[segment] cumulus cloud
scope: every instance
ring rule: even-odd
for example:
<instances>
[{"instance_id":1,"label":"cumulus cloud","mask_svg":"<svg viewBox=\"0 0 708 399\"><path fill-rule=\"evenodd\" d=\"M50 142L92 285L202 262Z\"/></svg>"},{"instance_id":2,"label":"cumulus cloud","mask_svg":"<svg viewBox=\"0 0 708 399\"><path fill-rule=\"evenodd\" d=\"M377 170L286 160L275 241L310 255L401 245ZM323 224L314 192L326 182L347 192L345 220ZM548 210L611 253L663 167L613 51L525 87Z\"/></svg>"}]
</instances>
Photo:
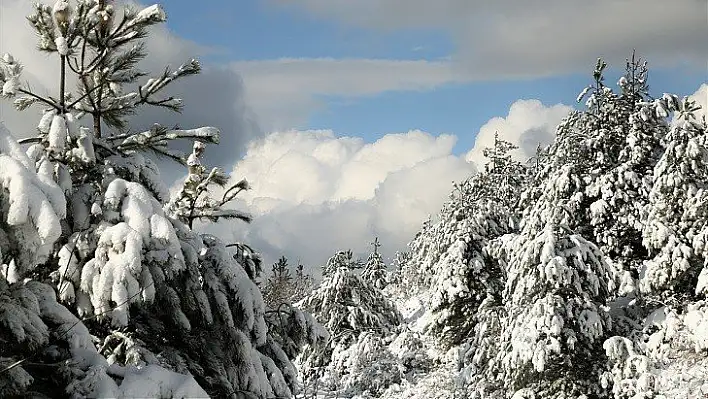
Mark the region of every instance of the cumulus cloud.
<instances>
[{"instance_id":1,"label":"cumulus cloud","mask_svg":"<svg viewBox=\"0 0 708 399\"><path fill-rule=\"evenodd\" d=\"M546 146L554 140L556 127L561 121L573 108L562 104L546 106L536 99L529 100L518 100L512 104L506 117L496 117L490 120L482 126L477 134L474 147L466 155L467 161L473 162L481 169L484 163L483 149L487 147L493 147L495 132L497 132L500 139L510 142L519 148L510 153L514 159L524 162L534 155L538 145Z\"/></svg>"},{"instance_id":2,"label":"cumulus cloud","mask_svg":"<svg viewBox=\"0 0 708 399\"><path fill-rule=\"evenodd\" d=\"M183 114L175 114L164 110L145 108L131 119L131 129L136 130L147 128L156 122L169 126L178 125L185 128L205 125L218 127L222 132L222 144L210 152L208 162L220 165L230 165L245 148L247 143L254 138L263 136L253 113L246 104L244 85L240 75L234 70L225 66L205 65L202 75L186 78L174 84L165 94L173 95L184 98L185 108ZM3 0L0 4L0 53L10 53L25 65L24 77L39 93L57 93L59 64L53 55L42 53L36 50L36 35L25 18L32 10L32 2L21 0ZM142 70L160 73L166 64L175 68L190 58L204 56L212 49L174 35L164 25L154 28L147 39L148 56L140 66ZM21 112L14 110L9 101L0 101L0 117L16 137L27 137L36 134L36 125L41 114L40 108L34 108ZM174 164L166 164L164 169L168 178L177 176L181 171L175 170Z\"/></svg>"},{"instance_id":3,"label":"cumulus cloud","mask_svg":"<svg viewBox=\"0 0 708 399\"><path fill-rule=\"evenodd\" d=\"M704 116L708 116L708 84L703 83L694 94L689 97L697 103L702 108L696 113L698 117Z\"/></svg>"},{"instance_id":4,"label":"cumulus cloud","mask_svg":"<svg viewBox=\"0 0 708 399\"><path fill-rule=\"evenodd\" d=\"M521 161L533 155L538 143L547 144L553 140L556 126L572 108L561 104L546 106L537 100L519 100L511 106L506 116L492 119L481 128L474 148L462 155L452 154L457 138L452 135L434 136L418 130L386 135L372 143L365 143L361 138L338 137L330 130L304 131L292 130L274 133L251 144L244 158L233 167L233 179L247 178L253 189L245 193L235 207L253 212L256 216L252 224L236 227L223 225L211 226L212 231L233 240L248 242L261 250L268 265L283 254L293 261L300 260L314 271L336 250L350 248L362 256L366 254L373 237L378 236L383 244L384 256L391 257L397 251L404 250L428 216L436 215L452 189L452 183L470 176L482 165L481 148L492 145L495 130L504 139L520 147L513 155Z\"/></svg>"},{"instance_id":5,"label":"cumulus cloud","mask_svg":"<svg viewBox=\"0 0 708 399\"><path fill-rule=\"evenodd\" d=\"M367 245L378 235L384 246L384 255L389 257L403 248L418 230L427 216L436 214L452 188L452 184L474 173L474 166L452 153L456 138L449 135L434 136L420 131L387 135L372 144L357 138L337 138L332 131L286 131L272 134L252 144L243 159L235 165L232 175L235 179L247 178L252 186L235 206L250 210L256 214L254 222L234 230L233 225L211 227L223 235L233 235L233 240L243 240L262 250L267 263L272 263L282 254L294 261L299 258L307 266L320 266L335 250L350 248L363 256L369 249Z\"/></svg>"}]
</instances>

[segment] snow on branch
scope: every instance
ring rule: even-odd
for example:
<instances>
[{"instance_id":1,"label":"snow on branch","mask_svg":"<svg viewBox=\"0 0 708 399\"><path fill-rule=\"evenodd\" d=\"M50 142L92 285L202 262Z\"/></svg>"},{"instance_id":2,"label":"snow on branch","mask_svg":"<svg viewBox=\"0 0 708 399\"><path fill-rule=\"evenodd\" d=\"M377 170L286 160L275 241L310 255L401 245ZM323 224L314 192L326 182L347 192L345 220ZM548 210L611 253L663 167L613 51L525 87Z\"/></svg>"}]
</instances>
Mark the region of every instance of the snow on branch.
<instances>
[{"instance_id":1,"label":"snow on branch","mask_svg":"<svg viewBox=\"0 0 708 399\"><path fill-rule=\"evenodd\" d=\"M150 130L135 134L123 135L108 138L107 140L112 141L123 140L115 147L119 150L124 152L143 151L151 151L161 155L166 156L186 166L186 155L179 151L169 149L168 145L171 141L179 139L188 139L197 140L208 143L218 144L220 131L212 127L203 127L189 130L169 129L156 123Z\"/></svg>"}]
</instances>

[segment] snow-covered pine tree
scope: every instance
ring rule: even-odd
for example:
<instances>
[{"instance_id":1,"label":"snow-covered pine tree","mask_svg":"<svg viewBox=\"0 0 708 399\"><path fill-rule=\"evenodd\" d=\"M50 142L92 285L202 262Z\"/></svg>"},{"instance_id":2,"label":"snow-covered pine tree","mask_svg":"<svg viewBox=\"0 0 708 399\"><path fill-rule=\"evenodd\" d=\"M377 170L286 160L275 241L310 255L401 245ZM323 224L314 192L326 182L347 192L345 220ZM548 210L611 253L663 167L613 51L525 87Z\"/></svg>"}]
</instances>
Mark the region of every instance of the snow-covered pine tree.
<instances>
[{"instance_id":1,"label":"snow-covered pine tree","mask_svg":"<svg viewBox=\"0 0 708 399\"><path fill-rule=\"evenodd\" d=\"M522 191L526 184L527 167L521 163L512 159L511 151L517 149L518 147L509 142L499 138L498 132L495 132L493 147L488 147L483 150L483 154L486 159L485 172L479 176L487 178L484 183L496 182L493 184L478 184L476 191L483 190L483 193L477 194L479 197L500 202L502 206L510 210L510 214L514 215L519 199L519 192Z\"/></svg>"},{"instance_id":2,"label":"snow-covered pine tree","mask_svg":"<svg viewBox=\"0 0 708 399\"><path fill-rule=\"evenodd\" d=\"M602 190L593 190L604 175L613 171L619 163L630 124L629 114L634 108L621 108L623 100L604 85L603 73L606 64L599 59L594 74L595 84L581 94L580 100L591 90L587 110L572 112L558 127L556 139L540 162L536 185L530 187L522 196L523 215L520 232L491 243L490 251L504 266L507 276L504 300L506 316L495 330L501 336L500 345L490 351L495 357L472 372L481 385L478 390L489 390L488 395L515 392L522 397L575 398L581 395L595 396L603 394L598 380L604 369L603 341L613 325L606 304L615 294L616 265L591 240L595 238L588 210L597 208L593 196L603 194ZM614 187L599 186L611 194Z\"/></svg>"},{"instance_id":3,"label":"snow-covered pine tree","mask_svg":"<svg viewBox=\"0 0 708 399\"><path fill-rule=\"evenodd\" d=\"M24 263L19 269L27 271L46 260L55 241L61 236L60 220L65 216L66 202L63 194L57 185L40 177L35 173L33 165L2 124L0 124L0 343L0 396L12 396L25 394L37 377L36 370L26 369L25 360L30 354L41 353L41 349L49 344L51 331L44 319L39 299L17 275L17 263ZM49 302L51 308L56 302L56 296L42 297L42 306ZM67 344L68 340L54 340L63 344Z\"/></svg>"},{"instance_id":4,"label":"snow-covered pine tree","mask_svg":"<svg viewBox=\"0 0 708 399\"><path fill-rule=\"evenodd\" d=\"M612 337L605 342L604 347L612 368L603 376L602 382L617 399L640 397L698 397L708 390L705 376L708 371L706 328L708 324L708 309L705 302L706 266L705 240L706 232L705 185L708 180L705 172L707 131L705 121L696 120L692 113L696 110L695 104L685 98L682 102L675 96L666 94L661 98L643 103L640 110L633 117L633 122L640 126L655 126L657 121L665 121L670 114L674 114L670 130L662 129L662 135L645 145L640 153L653 154L653 161L648 170L650 185L644 200L641 224L646 255L632 259L639 264L640 311L635 313L630 327L615 332L625 334Z\"/></svg>"},{"instance_id":5,"label":"snow-covered pine tree","mask_svg":"<svg viewBox=\"0 0 708 399\"><path fill-rule=\"evenodd\" d=\"M615 126L611 146L604 145L605 149L595 146L589 151L602 151L612 166L608 169L606 164L596 165L591 182L585 190L586 202L590 203L588 217L593 239L605 254L609 256L625 271L622 277L622 293L634 291L634 278L643 261L647 259L648 254L642 243L642 219L644 210L649 200L649 194L653 183L652 174L662 152L661 140L668 132L667 115L659 116L654 113L652 118L642 118L641 114L646 112L651 100L648 93L647 76L647 64L634 54L627 60L625 73L619 80L618 85L622 91L616 96L608 96L613 102L612 116L606 126Z\"/></svg>"},{"instance_id":6,"label":"snow-covered pine tree","mask_svg":"<svg viewBox=\"0 0 708 399\"><path fill-rule=\"evenodd\" d=\"M646 208L646 221L643 232L645 245L653 256L646 264L640 276L642 290L650 294L662 296L673 296L671 303L684 296L691 298L708 296L708 247L706 243L708 235L708 154L707 144L708 132L705 120L697 121L693 113L698 107L686 98L682 102L675 96L666 95L655 102L657 115L665 115L672 111L677 113L673 126L663 140L665 148L663 155L654 169L654 184L649 195L649 203Z\"/></svg>"},{"instance_id":7,"label":"snow-covered pine tree","mask_svg":"<svg viewBox=\"0 0 708 399\"><path fill-rule=\"evenodd\" d=\"M328 276L332 274L337 270L342 267L350 269L357 269L361 267L361 262L357 259L355 259L352 250L342 250L337 252L331 257L330 257L326 263L322 268L322 277Z\"/></svg>"},{"instance_id":8,"label":"snow-covered pine tree","mask_svg":"<svg viewBox=\"0 0 708 399\"><path fill-rule=\"evenodd\" d=\"M495 135L494 147L483 150L488 160L483 171L454 186L450 199L443 207L436 223L428 222L410 245L411 253L400 269L396 272L400 293L407 296L422 292L429 298L426 305L433 314L429 328L431 333L445 346L460 344L467 339L477 321L478 307L484 302L493 307L499 305L504 284L502 271L496 261L487 256L485 247L488 241L514 231L518 222L516 205L525 183L526 169L522 164L512 159L509 152L516 147Z\"/></svg>"},{"instance_id":9,"label":"snow-covered pine tree","mask_svg":"<svg viewBox=\"0 0 708 399\"><path fill-rule=\"evenodd\" d=\"M194 233L184 222L235 216L220 207L228 201L195 202L196 207L162 209L169 197L155 164L141 153L152 152L191 166L188 182L195 191L185 194L199 199L208 184L225 180L223 174L213 171L206 175L198 162L202 144L197 144L191 158L169 148L168 144L176 138L218 143L218 130L212 127L189 130L167 129L157 125L145 132L127 133L127 117L146 104L179 111L183 102L174 97L159 98L160 91L176 80L199 72L201 66L194 60L139 85L138 80L146 76L135 67L146 54L142 41L151 26L165 21L165 13L158 4L137 10L130 7L117 9L101 0L58 1L52 6L38 4L28 19L40 38L40 49L58 57L59 94L55 97L39 95L20 83L21 64L8 55L2 59L3 96L12 96L18 110L35 105L46 107L38 128L39 136L23 141L31 144L24 167L37 170L36 177L12 179L14 187L26 187L30 196L35 185L48 194L59 190L67 209L65 220L61 200L42 202L42 195L35 195L41 208L28 207L10 197L9 228L2 228L8 243L3 274L3 306L17 297L30 310L26 317L48 317L50 329L45 329L36 321L39 336L31 341L32 355L49 351L56 360L71 359L70 366L58 380L68 396L155 397L204 396L205 392L187 375L191 374L209 394L225 397L261 397L290 396L298 386L291 361L267 329L262 295L254 282L257 264L250 255L233 257L216 237ZM32 285L34 297L13 291L26 278L42 279L51 274L60 300L71 312L55 302L42 285ZM21 373L4 386L32 390L41 387ZM48 345L43 331L59 335L59 341L70 338L64 346ZM40 251L23 251L13 243L25 240ZM32 228L26 227L21 213L31 211ZM92 129L80 126L86 115L92 119ZM72 93L67 89L70 82L77 81L79 91ZM13 339L23 340L20 329L13 329ZM97 349L87 337L89 333L99 341ZM61 221L52 223L51 208ZM180 213L182 209L199 211L191 214ZM58 250L50 250L55 240ZM123 91L131 85L136 91Z\"/></svg>"},{"instance_id":10,"label":"snow-covered pine tree","mask_svg":"<svg viewBox=\"0 0 708 399\"><path fill-rule=\"evenodd\" d=\"M32 279L20 279L18 273L32 274L34 267L43 268L53 244L60 237L62 220L66 211L66 202L63 191L51 180L34 172L34 165L0 123L0 254L0 326L0 340L3 344L0 348L0 396L7 397L23 396L46 397L56 396L58 392L72 393L76 396L95 395L115 397L149 396L156 397L171 397L202 396L206 394L191 377L171 372L155 364L139 370L113 362L102 356L94 345L93 337L84 323L67 308L58 302L55 287ZM16 266L18 262L29 262L20 268Z\"/></svg>"},{"instance_id":11,"label":"snow-covered pine tree","mask_svg":"<svg viewBox=\"0 0 708 399\"><path fill-rule=\"evenodd\" d=\"M333 353L331 362L327 367L327 372L322 380L324 386L334 386L340 392L347 396L363 397L367 398L378 397L390 387L400 383L405 379L405 371L407 371L399 357L389 349L387 339L379 334L365 331L358 336L355 342L348 346L338 346Z\"/></svg>"},{"instance_id":12,"label":"snow-covered pine tree","mask_svg":"<svg viewBox=\"0 0 708 399\"><path fill-rule=\"evenodd\" d=\"M387 273L386 266L379 251L381 245L377 236L372 244L374 250L370 253L364 266L361 275L362 279L377 288L383 290L387 284Z\"/></svg>"},{"instance_id":13,"label":"snow-covered pine tree","mask_svg":"<svg viewBox=\"0 0 708 399\"><path fill-rule=\"evenodd\" d=\"M555 206L540 205L532 217L548 221L540 232L529 223L516 237L507 240L507 281L504 296L506 315L501 331L501 347L493 366L484 371L501 372L500 378L506 392L527 391L539 398L576 398L583 394L591 396L599 394L599 375L603 371L601 345L612 324L605 303L611 289L612 267L596 246L568 228L563 220L568 217L561 203ZM484 382L500 381L495 378Z\"/></svg>"},{"instance_id":14,"label":"snow-covered pine tree","mask_svg":"<svg viewBox=\"0 0 708 399\"><path fill-rule=\"evenodd\" d=\"M276 263L272 265L271 274L267 279L263 288L264 299L267 307L270 309L277 309L281 304L290 305L292 302L292 298L295 292L295 282L290 272L290 269L286 258L283 255Z\"/></svg>"},{"instance_id":15,"label":"snow-covered pine tree","mask_svg":"<svg viewBox=\"0 0 708 399\"><path fill-rule=\"evenodd\" d=\"M311 348L303 354L301 361L306 378L310 380L319 379L330 384L330 386L339 384L349 371L331 365L334 359L334 364L345 364L335 360L336 356L357 342L364 332L380 338L391 334L401 322L401 316L395 305L378 289L362 279L353 268L356 264L346 252L338 252L332 259L341 258L346 261L339 262L338 267L324 276L318 288L305 297L297 306L311 313L318 321L324 325L330 336L327 346L320 348Z\"/></svg>"}]
</instances>

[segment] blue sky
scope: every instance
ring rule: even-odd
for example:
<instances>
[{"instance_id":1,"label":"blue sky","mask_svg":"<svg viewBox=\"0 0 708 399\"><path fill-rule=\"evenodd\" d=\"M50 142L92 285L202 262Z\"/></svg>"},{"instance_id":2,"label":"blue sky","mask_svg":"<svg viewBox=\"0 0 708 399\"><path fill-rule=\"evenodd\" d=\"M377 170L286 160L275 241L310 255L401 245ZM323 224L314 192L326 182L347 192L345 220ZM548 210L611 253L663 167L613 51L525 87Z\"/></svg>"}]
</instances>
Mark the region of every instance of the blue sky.
<instances>
[{"instance_id":1,"label":"blue sky","mask_svg":"<svg viewBox=\"0 0 708 399\"><path fill-rule=\"evenodd\" d=\"M212 48L213 52L206 57L208 62L275 60L285 58L383 59L394 60L444 60L456 54L455 40L443 29L428 26L385 29L356 26L337 19L317 16L296 5L263 0L205 1L196 7L192 1L172 0L167 5L170 29L180 36ZM420 129L434 134L451 133L460 137L454 152L460 153L473 147L475 134L484 123L495 116L504 116L512 103L518 99L535 98L548 105L559 103L572 104L578 92L589 82L592 62L583 68L542 78L506 79L442 84L428 89L396 90L358 96L317 95L319 105L289 127L301 129L331 129L339 136L358 136L372 142L387 133ZM685 95L693 93L706 78L706 70L699 65L652 68L650 78L652 92L659 95L666 90ZM608 84L616 81L617 71L609 71Z\"/></svg>"}]
</instances>

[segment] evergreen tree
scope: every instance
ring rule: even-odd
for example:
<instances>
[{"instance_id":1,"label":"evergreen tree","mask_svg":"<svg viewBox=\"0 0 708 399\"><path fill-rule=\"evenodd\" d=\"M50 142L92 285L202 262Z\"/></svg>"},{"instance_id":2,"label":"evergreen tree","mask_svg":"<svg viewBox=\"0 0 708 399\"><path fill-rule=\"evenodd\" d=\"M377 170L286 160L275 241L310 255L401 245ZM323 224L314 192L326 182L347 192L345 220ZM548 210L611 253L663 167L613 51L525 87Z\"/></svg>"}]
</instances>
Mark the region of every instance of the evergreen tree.
<instances>
[{"instance_id":1,"label":"evergreen tree","mask_svg":"<svg viewBox=\"0 0 708 399\"><path fill-rule=\"evenodd\" d=\"M595 239L586 209L595 209L592 188L605 174L617 167L629 120L619 110L620 99L604 84L603 71L607 65L599 59L593 75L595 83L579 96L579 101L590 91L587 110L572 112L559 126L556 139L539 162L536 184L521 195L522 216L520 233L501 238L490 244L489 251L503 266L506 276L504 295L504 316L496 323L486 323L502 339L497 342L487 339L487 344L472 350L471 355L488 361L480 363L477 359L472 378L478 389L493 395L495 391L515 392L522 397L569 398L584 395L602 395L599 378L603 371L604 357L600 346L613 325L605 304L614 295L616 267L590 239Z\"/></svg>"},{"instance_id":2,"label":"evergreen tree","mask_svg":"<svg viewBox=\"0 0 708 399\"><path fill-rule=\"evenodd\" d=\"M501 202L501 205L511 210L514 210L519 199L519 193L525 185L526 167L521 163L512 159L510 152L518 147L504 140L499 139L498 132L495 132L494 142L493 147L484 149L483 154L488 161L485 165L485 173L480 176L486 178L483 184L478 184L477 190L483 189L485 192L481 196Z\"/></svg>"},{"instance_id":3,"label":"evergreen tree","mask_svg":"<svg viewBox=\"0 0 708 399\"><path fill-rule=\"evenodd\" d=\"M272 267L271 274L268 278L264 287L264 299L267 307L271 309L276 309L282 304L290 305L292 302L292 298L295 292L295 282L290 272L287 260L283 255Z\"/></svg>"},{"instance_id":4,"label":"evergreen tree","mask_svg":"<svg viewBox=\"0 0 708 399\"><path fill-rule=\"evenodd\" d=\"M606 299L613 288L611 284L612 269L597 247L561 224L563 210L556 208L558 213L539 213L537 217L549 221L540 232L529 226L509 242L508 275L505 291L506 318L501 336L501 351L497 354L496 367L500 366L505 387L512 392L523 390L545 398L575 398L582 394L595 395L600 394L597 382L602 369L601 344L612 324L605 305Z\"/></svg>"},{"instance_id":5,"label":"evergreen tree","mask_svg":"<svg viewBox=\"0 0 708 399\"><path fill-rule=\"evenodd\" d=\"M705 121L696 121L693 112L697 109L694 103L687 101L681 102L674 96L666 95L658 102L657 113L664 114L674 110L679 113L670 132L664 138L665 150L654 170L654 182L646 209L647 221L643 229L644 243L653 256L645 265L641 275L641 286L644 291L661 296L670 295L676 300L682 296L705 297L708 292L708 276L706 242L708 231L706 199L708 190L708 156L707 143L708 131Z\"/></svg>"},{"instance_id":6,"label":"evergreen tree","mask_svg":"<svg viewBox=\"0 0 708 399\"><path fill-rule=\"evenodd\" d=\"M32 144L25 157L10 144L0 148L3 161L7 152L16 161L4 160L2 171L14 171L18 175L6 189L20 197L0 195L3 213L1 242L3 260L0 305L16 309L19 303L28 310L18 310L19 319L0 318L11 326L12 341L25 342L24 326L32 326L27 348L2 349L2 364L12 363L0 377L0 386L18 396L35 390L54 396L58 387L66 395L84 397L166 397L179 396L260 397L291 396L298 388L296 372L273 332L268 329L262 296L255 282L260 263L247 246L238 245L235 257L217 237L196 234L190 227L195 219L246 218L242 213L221 208L239 191L247 187L244 181L227 190L220 202L202 197L211 183L226 183L227 177L216 168L207 173L201 165L202 143L218 143L218 129L208 127L189 130L167 129L158 125L145 132L131 133L127 130L128 117L143 105L179 110L183 102L173 97L159 98L160 91L174 81L199 72L201 66L194 60L138 85L145 75L134 67L147 54L141 42L151 26L165 21L165 13L156 5L137 10L127 7L119 10L103 1L79 0L72 2L58 0L54 7L38 4L28 19L39 36L41 50L58 57L59 94L55 97L39 95L20 83L21 64L9 55L2 58L2 95L12 97L18 110L35 105L46 107L38 128L38 136L24 141ZM142 155L146 152L168 157L189 166L189 175L178 197L165 206L170 197L153 162ZM169 148L169 143L180 138L198 141L190 157ZM67 364L54 372L52 368L22 369L28 358ZM68 91L69 74L73 74L79 85L77 92ZM93 118L92 129L81 126L82 115ZM61 304L54 300L54 290L36 279L54 283ZM23 250L25 242L36 250ZM42 382L53 378L54 385Z\"/></svg>"},{"instance_id":7,"label":"evergreen tree","mask_svg":"<svg viewBox=\"0 0 708 399\"><path fill-rule=\"evenodd\" d=\"M337 381L347 370L327 368L334 356L356 343L362 333L371 333L378 337L385 337L394 331L401 321L401 316L395 305L379 290L366 282L351 267L341 266L324 277L318 288L305 297L298 305L312 314L316 320L324 325L330 336L328 343L324 348L311 348L303 354L304 373L310 379L322 379L326 381L336 376Z\"/></svg>"},{"instance_id":8,"label":"evergreen tree","mask_svg":"<svg viewBox=\"0 0 708 399\"><path fill-rule=\"evenodd\" d=\"M594 83L578 99L589 97L585 109L572 112L559 126L553 144L539 151L521 180L526 189L499 214L493 225L476 206L485 195L492 199L502 178L485 179L497 166L491 161L481 173L460 185L436 222L428 220L411 244L411 254L397 270L391 292L427 302L409 309L412 327L431 319L427 340L458 338L461 357L459 379L470 398L592 398L683 397L700 396L708 366L706 332L706 216L706 124L692 116L695 105L670 94L653 100L648 93L646 64L633 54L615 92L604 83L605 63L599 60L593 74ZM429 388L422 378L417 386L384 397L418 397ZM498 271L491 280L478 272L465 279L469 259L478 259L484 272ZM471 226L470 218L486 228L465 242L463 226ZM477 258L465 251L475 247ZM499 159L495 150L486 153Z\"/></svg>"},{"instance_id":9,"label":"evergreen tree","mask_svg":"<svg viewBox=\"0 0 708 399\"><path fill-rule=\"evenodd\" d=\"M303 264L298 262L295 273L294 284L294 291L293 295L291 299L292 302L299 302L314 289L314 281L311 275L307 273L305 273Z\"/></svg>"},{"instance_id":10,"label":"evergreen tree","mask_svg":"<svg viewBox=\"0 0 708 399\"><path fill-rule=\"evenodd\" d=\"M205 147L204 142L196 141L193 146L193 151L187 159L188 175L180 191L170 202L167 207L168 213L188 225L191 230L195 220L208 220L215 223L221 219L239 219L247 222L251 222L251 216L236 210L223 208L226 204L233 200L239 193L249 188L247 181L244 179L226 189L221 199L217 200L207 195L210 185L216 184L222 187L228 183L229 177L219 168L212 168L210 172L206 174L206 168L202 165L201 158L204 153Z\"/></svg>"},{"instance_id":11,"label":"evergreen tree","mask_svg":"<svg viewBox=\"0 0 708 399\"><path fill-rule=\"evenodd\" d=\"M602 168L585 190L586 203L590 203L588 217L594 239L604 253L612 258L627 273L624 278L626 289L633 290L630 275L636 273L643 261L647 259L648 253L642 244L641 231L642 216L644 208L648 202L652 183L652 173L662 151L661 141L668 131L666 116L644 119L640 116L647 111L649 99L647 81L647 65L633 53L631 61L628 58L625 73L618 82L622 92L613 101L615 102L613 123L618 126L613 146L620 148L618 152L612 154L612 167L608 169Z\"/></svg>"},{"instance_id":12,"label":"evergreen tree","mask_svg":"<svg viewBox=\"0 0 708 399\"><path fill-rule=\"evenodd\" d=\"M515 230L518 222L516 208L525 181L526 169L522 164L512 159L509 152L516 147L496 135L494 147L485 149L484 154L489 159L484 171L456 185L449 201L444 205L439 217L439 222L425 226L411 244L411 257L399 272L404 287L417 286L413 289L405 288L409 293L424 289L429 292L429 307L433 314L431 330L446 345L457 345L468 339L477 321L475 317L481 304L500 304L504 282L502 270L496 261L488 256L486 246L489 241Z\"/></svg>"},{"instance_id":13,"label":"evergreen tree","mask_svg":"<svg viewBox=\"0 0 708 399\"><path fill-rule=\"evenodd\" d=\"M335 272L340 268L356 269L361 268L361 262L354 258L353 252L350 249L345 251L339 251L332 256L328 260L322 269L322 273L323 277L332 275Z\"/></svg>"},{"instance_id":14,"label":"evergreen tree","mask_svg":"<svg viewBox=\"0 0 708 399\"><path fill-rule=\"evenodd\" d=\"M387 275L386 266L379 251L381 245L377 236L372 244L374 250L369 255L362 271L362 279L368 283L379 289L384 289L387 284Z\"/></svg>"}]
</instances>

